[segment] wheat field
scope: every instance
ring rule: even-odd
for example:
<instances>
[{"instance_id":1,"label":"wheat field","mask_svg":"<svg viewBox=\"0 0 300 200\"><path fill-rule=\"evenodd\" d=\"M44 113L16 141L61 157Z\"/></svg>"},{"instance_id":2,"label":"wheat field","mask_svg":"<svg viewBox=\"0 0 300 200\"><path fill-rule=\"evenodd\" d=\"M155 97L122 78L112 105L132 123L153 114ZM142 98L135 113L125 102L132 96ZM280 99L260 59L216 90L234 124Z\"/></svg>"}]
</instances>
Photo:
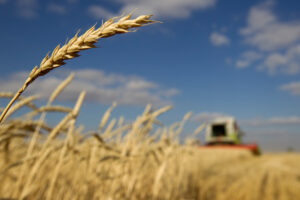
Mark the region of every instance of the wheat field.
<instances>
[{"instance_id":1,"label":"wheat field","mask_svg":"<svg viewBox=\"0 0 300 200\"><path fill-rule=\"evenodd\" d=\"M81 50L93 48L98 39L112 36L119 33L126 33L131 28L154 22L150 20L150 16L141 16L135 19L128 15L116 22L112 19L105 23L97 29L93 27L78 38L77 35L62 47L58 46L51 55L44 58L39 68L35 67L22 87L17 93L0 93L0 97L12 99L8 106L2 109L0 132L0 199L91 199L116 200L123 199L143 200L147 199L162 200L255 200L259 199L270 200L298 200L300 196L300 155L296 153L266 154L255 156L246 150L212 149L199 148L194 136L204 128L200 126L184 143L180 142L180 134L191 114L185 115L181 121L169 126L159 126L158 117L172 108L168 106L155 110L149 104L142 113L133 122L129 123L122 117L117 119L110 116L117 103L109 107L100 120L97 130L85 132L83 128L76 122L86 94L83 90L72 108L55 104L56 97L73 81L73 73L55 89L44 106L36 106L37 96L21 96L28 86L37 78L64 64L64 60L75 58ZM64 114L63 120L53 126L47 125L47 115L51 112L56 112ZM28 112L17 115L18 111L26 106Z\"/></svg>"}]
</instances>

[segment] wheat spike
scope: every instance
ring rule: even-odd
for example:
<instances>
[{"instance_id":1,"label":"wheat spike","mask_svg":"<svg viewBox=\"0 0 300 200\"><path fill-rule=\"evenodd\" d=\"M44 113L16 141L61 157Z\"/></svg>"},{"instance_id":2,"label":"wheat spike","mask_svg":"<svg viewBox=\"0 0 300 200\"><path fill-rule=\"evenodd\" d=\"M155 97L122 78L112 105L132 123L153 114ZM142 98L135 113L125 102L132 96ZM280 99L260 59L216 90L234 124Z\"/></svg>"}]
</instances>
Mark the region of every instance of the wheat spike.
<instances>
[{"instance_id":1,"label":"wheat spike","mask_svg":"<svg viewBox=\"0 0 300 200\"><path fill-rule=\"evenodd\" d=\"M129 32L129 29L143 26L147 24L153 23L157 22L150 19L152 15L142 15L134 19L131 19L132 15L130 14L122 18L115 22L115 18L110 19L96 29L95 26L92 27L80 36L77 34L67 43L61 47L60 44L55 48L50 56L47 54L41 62L39 67L35 66L30 73L23 85L18 91L2 113L0 117L0 123L1 123L5 115L12 105L18 98L35 79L46 74L52 70L65 64L65 61L79 56L78 52L85 50L96 47L95 44L100 38L104 38L113 36L117 34L125 33Z\"/></svg>"}]
</instances>

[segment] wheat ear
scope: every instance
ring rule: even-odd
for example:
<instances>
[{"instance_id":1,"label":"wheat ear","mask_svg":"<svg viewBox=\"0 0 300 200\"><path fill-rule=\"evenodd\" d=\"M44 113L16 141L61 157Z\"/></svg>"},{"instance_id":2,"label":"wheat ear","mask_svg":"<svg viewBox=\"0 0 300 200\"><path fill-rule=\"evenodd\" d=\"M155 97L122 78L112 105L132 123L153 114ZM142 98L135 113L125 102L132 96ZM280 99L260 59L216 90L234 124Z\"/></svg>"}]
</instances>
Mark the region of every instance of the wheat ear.
<instances>
[{"instance_id":1,"label":"wheat ear","mask_svg":"<svg viewBox=\"0 0 300 200\"><path fill-rule=\"evenodd\" d=\"M71 59L79 56L79 51L85 50L96 47L94 44L101 38L111 37L117 34L125 33L129 32L129 29L144 26L142 25L153 23L157 21L150 20L152 15L142 15L134 19L131 19L131 14L128 15L119 19L119 21L115 22L115 18L110 19L104 23L98 28L96 30L95 26L92 27L80 36L78 38L78 33L68 42L64 45L62 47L59 45L55 48L50 56L47 54L45 58L42 61L39 67L35 66L22 86L15 95L6 107L2 113L0 117L0 123L12 105L26 89L35 79L46 74L52 70L65 64L65 60Z\"/></svg>"}]
</instances>

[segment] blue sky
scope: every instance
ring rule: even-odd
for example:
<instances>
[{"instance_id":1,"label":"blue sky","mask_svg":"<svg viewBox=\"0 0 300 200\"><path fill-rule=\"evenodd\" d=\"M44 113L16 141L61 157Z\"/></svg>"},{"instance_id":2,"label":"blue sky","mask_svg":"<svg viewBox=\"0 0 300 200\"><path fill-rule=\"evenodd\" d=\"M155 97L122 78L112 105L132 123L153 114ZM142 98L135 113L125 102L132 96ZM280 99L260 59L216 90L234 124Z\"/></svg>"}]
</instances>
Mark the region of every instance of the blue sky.
<instances>
[{"instance_id":1,"label":"blue sky","mask_svg":"<svg viewBox=\"0 0 300 200\"><path fill-rule=\"evenodd\" d=\"M113 101L117 101L119 105L114 112L115 116L123 115L129 120L134 119L136 115L142 112L145 105L150 102L157 108L171 103L175 108L160 119L167 124L180 120L186 112L193 111L194 115L185 132L190 132L198 125L219 116L235 116L247 134L245 140L256 141L266 150L283 150L290 147L300 150L300 61L300 3L296 0L285 1L281 0L271 1L239 0L163 0L159 1L135 0L92 0L88 1L76 0L47 1L29 0L0 0L0 52L1 70L0 91L16 91L25 79L26 75L35 65L39 64L45 54L55 48L56 44L63 43L80 29L84 31L97 22L135 10L135 14L154 14L153 18L164 23L144 27L135 32L98 41L98 48L82 52L80 57L67 62L67 65L57 69L30 86L27 94L40 93L42 97L46 97L56 85L73 70L77 77L57 102L72 105L81 89L87 90L87 97L79 120L89 128L96 128L102 114ZM1 107L7 103L2 100Z\"/></svg>"}]
</instances>

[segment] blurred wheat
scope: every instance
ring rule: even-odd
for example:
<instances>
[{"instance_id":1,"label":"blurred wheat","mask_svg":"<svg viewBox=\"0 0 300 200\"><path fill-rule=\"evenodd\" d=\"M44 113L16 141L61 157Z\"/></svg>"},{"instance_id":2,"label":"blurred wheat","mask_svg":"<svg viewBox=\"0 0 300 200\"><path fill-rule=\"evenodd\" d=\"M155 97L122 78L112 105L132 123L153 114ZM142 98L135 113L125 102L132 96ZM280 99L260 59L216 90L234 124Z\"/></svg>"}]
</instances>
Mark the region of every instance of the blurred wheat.
<instances>
[{"instance_id":1,"label":"blurred wheat","mask_svg":"<svg viewBox=\"0 0 300 200\"><path fill-rule=\"evenodd\" d=\"M111 113L116 104L114 103L104 114L96 131L86 133L79 129L75 125L79 110L85 96L84 92L80 94L78 100L73 109L55 106L51 107L57 93L56 89L51 96L46 106L36 107L33 101L29 101L33 111L29 110L30 115L34 112L42 117L36 119L28 118L7 119L0 128L0 198L17 199L141 199L164 199L235 200L253 200L260 199L273 200L298 199L300 192L299 154L293 154L265 155L258 157L253 156L250 152L243 150L202 149L187 140L185 145L179 143L179 135L186 121L190 117L190 113L183 117L183 120L167 127L156 126L157 117L171 108L169 106L153 111L149 105L146 109L133 123L125 124L122 116L117 124L117 119L111 119ZM67 113L65 118L52 128L45 123L46 112L57 111ZM71 75L58 87L62 91L62 85L67 86L70 80ZM194 133L198 133L203 127L196 129Z\"/></svg>"}]
</instances>

